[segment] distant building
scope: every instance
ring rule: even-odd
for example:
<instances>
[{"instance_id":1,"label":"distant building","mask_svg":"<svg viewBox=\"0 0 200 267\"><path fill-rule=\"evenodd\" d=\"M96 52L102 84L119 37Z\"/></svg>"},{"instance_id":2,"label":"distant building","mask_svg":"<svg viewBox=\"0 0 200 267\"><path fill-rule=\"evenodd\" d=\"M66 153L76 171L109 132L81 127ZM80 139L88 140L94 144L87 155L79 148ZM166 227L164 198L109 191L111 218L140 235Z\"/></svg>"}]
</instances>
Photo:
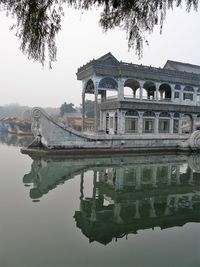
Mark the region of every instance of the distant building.
<instances>
[{"instance_id":1,"label":"distant building","mask_svg":"<svg viewBox=\"0 0 200 267\"><path fill-rule=\"evenodd\" d=\"M77 112L73 112L75 113L65 113L65 114L60 121L64 124L71 127L76 130L81 131L82 127L82 114ZM94 119L85 119L85 126L84 130L88 132L94 131Z\"/></svg>"}]
</instances>

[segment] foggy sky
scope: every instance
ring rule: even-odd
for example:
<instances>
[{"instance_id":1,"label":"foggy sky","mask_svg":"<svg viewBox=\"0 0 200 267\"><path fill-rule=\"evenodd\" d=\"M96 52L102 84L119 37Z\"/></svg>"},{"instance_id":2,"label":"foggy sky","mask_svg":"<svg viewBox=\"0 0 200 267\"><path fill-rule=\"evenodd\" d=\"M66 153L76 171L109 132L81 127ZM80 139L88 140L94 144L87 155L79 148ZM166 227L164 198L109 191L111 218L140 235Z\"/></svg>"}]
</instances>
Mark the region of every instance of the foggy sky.
<instances>
[{"instance_id":1,"label":"foggy sky","mask_svg":"<svg viewBox=\"0 0 200 267\"><path fill-rule=\"evenodd\" d=\"M118 29L103 33L98 23L98 11L91 11L82 13L71 9L66 9L65 18L63 19L62 28L58 36L57 41L58 52L57 57L57 62L53 63L53 69L49 70L47 63L45 69L38 63L27 59L18 48L20 44L13 32L9 30L9 26L12 25L12 20L5 17L4 13L0 13L0 18L1 22L0 27L1 38L0 47L0 105L12 103L19 103L23 105L47 107L47 106L58 107L65 101L75 103L77 106L81 101L81 82L76 80L76 73L78 68L94 58L96 59L110 51L118 60L139 64L163 67L167 59L190 63L200 65L200 31L199 27L200 21L200 12L194 12L188 13L183 10L177 9L167 14L167 20L165 21L162 35L159 34L159 28L148 38L150 46L146 46L141 60L140 61L133 50L128 51L128 46L126 36L126 32Z\"/></svg>"}]
</instances>

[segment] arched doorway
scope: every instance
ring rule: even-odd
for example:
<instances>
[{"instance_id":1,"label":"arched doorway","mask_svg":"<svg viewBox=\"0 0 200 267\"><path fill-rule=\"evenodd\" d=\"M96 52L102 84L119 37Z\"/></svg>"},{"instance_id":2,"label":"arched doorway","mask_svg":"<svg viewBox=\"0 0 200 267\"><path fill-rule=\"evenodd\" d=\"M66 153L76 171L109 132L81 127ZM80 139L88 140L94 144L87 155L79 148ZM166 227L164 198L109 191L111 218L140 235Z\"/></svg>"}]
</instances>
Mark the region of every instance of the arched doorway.
<instances>
[{"instance_id":1,"label":"arched doorway","mask_svg":"<svg viewBox=\"0 0 200 267\"><path fill-rule=\"evenodd\" d=\"M144 83L143 88L146 89L147 95L147 99L154 100L152 99L156 99L156 94L155 96L156 92L156 86L153 82L149 81L148 81Z\"/></svg>"},{"instance_id":2,"label":"arched doorway","mask_svg":"<svg viewBox=\"0 0 200 267\"><path fill-rule=\"evenodd\" d=\"M136 90L137 92L140 87L140 83L137 80L133 79L127 79L124 84L124 98L139 98L137 93L137 96L136 94Z\"/></svg>"},{"instance_id":3,"label":"arched doorway","mask_svg":"<svg viewBox=\"0 0 200 267\"><path fill-rule=\"evenodd\" d=\"M160 96L160 100L171 100L171 88L169 84L164 83L160 85L159 90Z\"/></svg>"}]
</instances>

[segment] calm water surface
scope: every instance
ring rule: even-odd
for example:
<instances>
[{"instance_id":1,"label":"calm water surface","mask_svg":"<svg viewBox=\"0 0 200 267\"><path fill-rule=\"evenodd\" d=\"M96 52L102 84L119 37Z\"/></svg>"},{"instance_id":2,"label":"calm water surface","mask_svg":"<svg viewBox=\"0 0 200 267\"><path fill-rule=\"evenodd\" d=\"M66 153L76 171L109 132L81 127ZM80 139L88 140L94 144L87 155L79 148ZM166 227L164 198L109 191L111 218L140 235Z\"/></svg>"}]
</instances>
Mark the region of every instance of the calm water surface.
<instances>
[{"instance_id":1,"label":"calm water surface","mask_svg":"<svg viewBox=\"0 0 200 267\"><path fill-rule=\"evenodd\" d=\"M27 144L24 137L20 139L13 136L5 136L0 138L0 166L1 176L0 199L0 266L38 267L83 266L133 266L137 267L150 266L169 267L200 266L200 155L194 155L186 156L182 155L144 156L126 156L83 159L49 158L45 159L37 158L32 159L28 156L20 153L20 146Z\"/></svg>"}]
</instances>

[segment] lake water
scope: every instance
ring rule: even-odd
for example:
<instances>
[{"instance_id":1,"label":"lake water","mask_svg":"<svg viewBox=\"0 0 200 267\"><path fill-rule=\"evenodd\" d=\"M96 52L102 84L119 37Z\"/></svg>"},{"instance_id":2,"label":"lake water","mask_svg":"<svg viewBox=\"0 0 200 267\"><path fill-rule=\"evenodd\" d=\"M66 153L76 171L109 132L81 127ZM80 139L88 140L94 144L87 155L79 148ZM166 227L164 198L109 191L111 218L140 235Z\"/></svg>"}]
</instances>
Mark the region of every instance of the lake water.
<instances>
[{"instance_id":1,"label":"lake water","mask_svg":"<svg viewBox=\"0 0 200 267\"><path fill-rule=\"evenodd\" d=\"M61 158L31 158L20 153L20 147L31 141L21 137L20 139L15 136L5 136L0 138L0 169L1 173L0 204L0 266L38 267L91 266L108 267L113 266L158 267L181 267L200 266L200 155L146 155L94 158L73 159Z\"/></svg>"}]
</instances>

